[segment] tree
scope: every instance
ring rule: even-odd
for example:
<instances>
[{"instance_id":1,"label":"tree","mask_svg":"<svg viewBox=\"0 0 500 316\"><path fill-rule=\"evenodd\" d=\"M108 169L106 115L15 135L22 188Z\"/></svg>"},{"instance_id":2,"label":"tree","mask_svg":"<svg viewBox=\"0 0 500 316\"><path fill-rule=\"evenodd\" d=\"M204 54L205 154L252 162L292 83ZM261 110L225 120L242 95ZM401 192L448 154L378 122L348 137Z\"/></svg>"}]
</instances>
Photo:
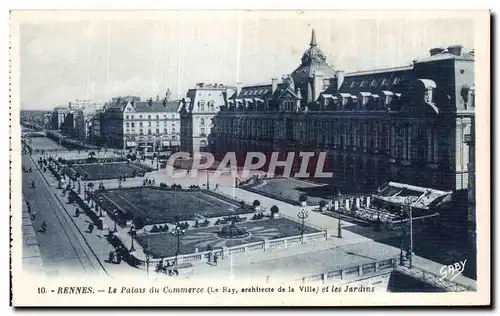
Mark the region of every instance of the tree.
<instances>
[{"instance_id":1,"label":"tree","mask_svg":"<svg viewBox=\"0 0 500 316\"><path fill-rule=\"evenodd\" d=\"M326 206L326 204L327 204L325 200L321 200L319 203L320 211L323 211Z\"/></svg>"},{"instance_id":2,"label":"tree","mask_svg":"<svg viewBox=\"0 0 500 316\"><path fill-rule=\"evenodd\" d=\"M271 217L274 218L276 213L277 213L279 212L279 208L275 205L273 205L270 210L271 212Z\"/></svg>"},{"instance_id":3,"label":"tree","mask_svg":"<svg viewBox=\"0 0 500 316\"><path fill-rule=\"evenodd\" d=\"M301 202L306 202L308 198L306 195L300 195L299 200Z\"/></svg>"},{"instance_id":4,"label":"tree","mask_svg":"<svg viewBox=\"0 0 500 316\"><path fill-rule=\"evenodd\" d=\"M134 228L138 229L142 229L146 224L145 219L142 217L138 216L133 219L133 222Z\"/></svg>"},{"instance_id":5,"label":"tree","mask_svg":"<svg viewBox=\"0 0 500 316\"><path fill-rule=\"evenodd\" d=\"M256 207L260 206L260 201L258 200L254 200L253 202L253 206Z\"/></svg>"}]
</instances>

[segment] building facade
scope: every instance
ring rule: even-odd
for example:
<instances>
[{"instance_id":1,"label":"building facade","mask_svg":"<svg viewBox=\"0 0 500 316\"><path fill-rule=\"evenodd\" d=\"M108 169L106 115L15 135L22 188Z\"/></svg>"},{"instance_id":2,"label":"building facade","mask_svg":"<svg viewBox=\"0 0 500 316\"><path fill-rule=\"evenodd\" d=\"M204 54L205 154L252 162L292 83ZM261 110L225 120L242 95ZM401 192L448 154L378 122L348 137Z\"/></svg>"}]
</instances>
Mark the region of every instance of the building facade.
<instances>
[{"instance_id":1,"label":"building facade","mask_svg":"<svg viewBox=\"0 0 500 316\"><path fill-rule=\"evenodd\" d=\"M274 80L268 85L249 86L232 96L214 119L211 148L214 153L277 152L283 153L281 160L285 160L288 153L301 151L326 152L327 158L323 170L333 172L333 177L327 180L346 190L372 190L388 181L393 181L446 190L460 190L468 188L469 145L464 142L464 136L470 132L471 120L474 116L474 52L464 53L462 47L458 45L430 50L430 56L414 61L410 66L352 73L335 70L327 64L325 56L319 48L313 31L309 49L303 55L300 66L296 69L279 84ZM294 164L296 172L300 162L299 158ZM311 168L316 165L314 157L311 161Z\"/></svg>"},{"instance_id":2,"label":"building facade","mask_svg":"<svg viewBox=\"0 0 500 316\"><path fill-rule=\"evenodd\" d=\"M209 150L209 136L213 126L212 121L222 107L226 106L228 94L233 94L235 89L221 84L212 84L200 83L188 91L185 98L181 100L180 105L181 137L181 150L190 153Z\"/></svg>"},{"instance_id":3,"label":"building facade","mask_svg":"<svg viewBox=\"0 0 500 316\"><path fill-rule=\"evenodd\" d=\"M69 108L65 107L55 107L52 113L51 118L51 129L54 130L60 130L62 126L65 121L66 117L70 112Z\"/></svg>"},{"instance_id":4,"label":"building facade","mask_svg":"<svg viewBox=\"0 0 500 316\"><path fill-rule=\"evenodd\" d=\"M157 97L155 102L151 99L147 101L138 101L136 97L114 98L111 105L106 108L102 115L100 122L100 130L101 138L104 139L108 147L127 149L146 149L151 151L164 150L177 150L180 146L180 128L179 101L168 101L167 98L161 100Z\"/></svg>"}]
</instances>

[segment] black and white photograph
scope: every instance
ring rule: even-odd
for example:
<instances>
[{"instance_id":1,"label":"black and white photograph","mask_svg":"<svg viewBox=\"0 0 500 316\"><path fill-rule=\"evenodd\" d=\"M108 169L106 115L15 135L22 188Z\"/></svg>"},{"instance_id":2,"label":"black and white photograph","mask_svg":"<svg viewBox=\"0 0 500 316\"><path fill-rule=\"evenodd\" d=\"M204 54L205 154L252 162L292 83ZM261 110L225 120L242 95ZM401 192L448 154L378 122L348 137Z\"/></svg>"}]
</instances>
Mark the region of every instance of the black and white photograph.
<instances>
[{"instance_id":1,"label":"black and white photograph","mask_svg":"<svg viewBox=\"0 0 500 316\"><path fill-rule=\"evenodd\" d=\"M141 305L149 300L157 305L271 306L340 306L422 304L490 304L489 105L489 11L481 11L253 11L60 11L11 11L11 173L13 306L115 305ZM396 293L411 293L407 302Z\"/></svg>"}]
</instances>

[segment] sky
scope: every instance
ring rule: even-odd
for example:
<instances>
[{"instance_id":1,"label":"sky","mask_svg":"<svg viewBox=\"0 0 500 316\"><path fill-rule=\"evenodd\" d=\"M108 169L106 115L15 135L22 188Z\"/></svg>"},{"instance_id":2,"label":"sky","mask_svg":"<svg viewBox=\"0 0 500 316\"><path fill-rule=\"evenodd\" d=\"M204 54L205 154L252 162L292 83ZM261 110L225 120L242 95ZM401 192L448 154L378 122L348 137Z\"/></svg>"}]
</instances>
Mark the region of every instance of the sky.
<instances>
[{"instance_id":1,"label":"sky","mask_svg":"<svg viewBox=\"0 0 500 316\"><path fill-rule=\"evenodd\" d=\"M144 99L158 95L162 98L170 87L173 98L180 98L198 82L220 83L233 86L238 82L245 84L270 82L273 77L279 78L290 73L299 65L302 54L309 46L312 27L316 30L317 44L327 57L327 61L334 69L348 72L408 65L416 58L427 56L430 48L461 44L468 50L474 48L474 24L472 19L407 17L378 18L376 13L371 15L340 17L335 14L323 14L279 15L272 12L264 11L259 13L243 14L214 13L201 15L178 12L165 16L142 17L131 15L113 15L73 19L39 19L22 22L19 27L20 79L20 100L22 110L50 109L77 99L91 99L105 102L115 96L126 95L138 95Z\"/></svg>"}]
</instances>

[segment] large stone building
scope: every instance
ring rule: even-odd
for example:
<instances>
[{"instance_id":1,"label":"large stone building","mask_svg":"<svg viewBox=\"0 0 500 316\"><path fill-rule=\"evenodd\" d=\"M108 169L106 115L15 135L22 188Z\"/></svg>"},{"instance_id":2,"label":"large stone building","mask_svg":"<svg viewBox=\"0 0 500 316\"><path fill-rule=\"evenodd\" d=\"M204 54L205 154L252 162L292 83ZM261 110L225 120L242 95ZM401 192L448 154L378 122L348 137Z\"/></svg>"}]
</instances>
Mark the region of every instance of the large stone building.
<instances>
[{"instance_id":1,"label":"large stone building","mask_svg":"<svg viewBox=\"0 0 500 316\"><path fill-rule=\"evenodd\" d=\"M430 56L413 61L411 65L394 68L350 73L334 70L327 62L325 56L318 46L313 31L309 49L304 53L298 68L279 82L274 78L270 84L246 86L232 96L214 119L214 127L210 136L212 152L221 154L232 151L242 154L253 151L269 153L278 151L284 154L280 160L285 160L287 152L313 151L328 153L324 171L333 171L333 178L328 180L345 189L362 190L373 190L387 181L394 181L447 190L459 190L468 188L468 176L469 146L464 141L464 135L470 133L471 119L474 115L474 51L465 53L460 45L430 49ZM300 165L296 161L294 171Z\"/></svg>"},{"instance_id":2,"label":"large stone building","mask_svg":"<svg viewBox=\"0 0 500 316\"><path fill-rule=\"evenodd\" d=\"M146 101L138 101L137 97L114 98L111 103L101 115L100 126L100 137L105 140L108 147L127 149L145 149L154 151L161 150L177 150L180 146L180 130L179 101L169 101L167 97L162 100L157 96L154 102L152 98Z\"/></svg>"},{"instance_id":3,"label":"large stone building","mask_svg":"<svg viewBox=\"0 0 500 316\"><path fill-rule=\"evenodd\" d=\"M52 110L51 121L51 129L54 130L60 130L62 126L65 121L66 117L70 112L70 109L67 107L55 107L53 111Z\"/></svg>"},{"instance_id":4,"label":"large stone building","mask_svg":"<svg viewBox=\"0 0 500 316\"><path fill-rule=\"evenodd\" d=\"M190 153L202 151L207 151L209 148L209 141L208 137L213 126L212 121L213 117L220 111L220 108L226 105L228 95L234 94L234 89L221 84L212 84L200 83L186 93L186 97L181 100L180 114L181 122L181 150Z\"/></svg>"}]
</instances>

